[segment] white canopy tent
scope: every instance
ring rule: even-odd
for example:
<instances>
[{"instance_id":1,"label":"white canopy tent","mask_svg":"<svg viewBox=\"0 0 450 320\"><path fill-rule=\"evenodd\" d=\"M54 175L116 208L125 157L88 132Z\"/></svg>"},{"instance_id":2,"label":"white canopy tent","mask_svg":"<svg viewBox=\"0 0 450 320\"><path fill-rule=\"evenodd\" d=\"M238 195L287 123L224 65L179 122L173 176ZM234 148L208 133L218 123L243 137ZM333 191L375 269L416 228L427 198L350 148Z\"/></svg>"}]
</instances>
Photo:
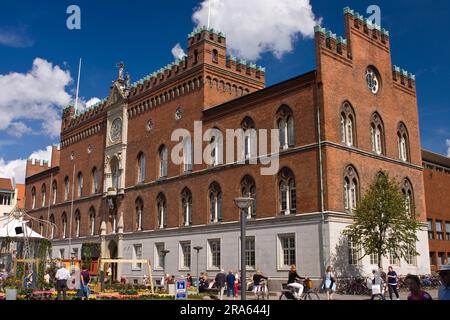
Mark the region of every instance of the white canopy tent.
<instances>
[{"instance_id":1,"label":"white canopy tent","mask_svg":"<svg viewBox=\"0 0 450 320\"><path fill-rule=\"evenodd\" d=\"M10 217L7 221L3 221L3 226L0 230L0 238L24 238L25 236L29 238L40 239L45 238L39 234L26 225L27 221L24 221L20 219ZM17 234L16 232L16 228L22 228L23 233Z\"/></svg>"}]
</instances>

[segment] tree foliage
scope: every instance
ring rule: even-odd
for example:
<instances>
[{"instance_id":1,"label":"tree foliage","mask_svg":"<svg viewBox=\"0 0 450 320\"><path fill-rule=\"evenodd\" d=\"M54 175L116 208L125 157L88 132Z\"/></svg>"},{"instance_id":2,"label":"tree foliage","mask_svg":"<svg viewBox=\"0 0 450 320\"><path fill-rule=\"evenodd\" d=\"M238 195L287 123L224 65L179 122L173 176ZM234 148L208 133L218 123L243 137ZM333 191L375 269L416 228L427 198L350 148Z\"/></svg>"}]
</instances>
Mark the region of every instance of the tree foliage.
<instances>
[{"instance_id":1,"label":"tree foliage","mask_svg":"<svg viewBox=\"0 0 450 320\"><path fill-rule=\"evenodd\" d=\"M349 226L344 230L344 234L357 247L362 249L363 253L360 258L373 254L378 257L379 267L382 267L382 257L392 253L396 255L396 258L405 258L409 255L417 256L416 245L418 240L417 233L420 225L415 216L409 214L406 209L405 200L405 196L402 192L400 186L395 179L391 179L386 172L377 176L374 182L369 188L365 196L354 211L354 224Z\"/></svg>"}]
</instances>

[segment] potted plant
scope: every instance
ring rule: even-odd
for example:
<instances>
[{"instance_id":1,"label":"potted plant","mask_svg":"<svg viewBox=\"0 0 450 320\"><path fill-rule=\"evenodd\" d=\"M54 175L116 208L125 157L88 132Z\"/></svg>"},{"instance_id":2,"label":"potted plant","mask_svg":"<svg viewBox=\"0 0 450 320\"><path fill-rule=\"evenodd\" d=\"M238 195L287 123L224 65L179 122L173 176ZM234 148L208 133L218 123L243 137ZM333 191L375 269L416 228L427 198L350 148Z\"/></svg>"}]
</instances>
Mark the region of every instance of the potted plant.
<instances>
[{"instance_id":1,"label":"potted plant","mask_svg":"<svg viewBox=\"0 0 450 320\"><path fill-rule=\"evenodd\" d=\"M21 284L20 280L19 280L14 277L10 277L5 280L5 300L17 300L17 296L18 290L21 286Z\"/></svg>"}]
</instances>

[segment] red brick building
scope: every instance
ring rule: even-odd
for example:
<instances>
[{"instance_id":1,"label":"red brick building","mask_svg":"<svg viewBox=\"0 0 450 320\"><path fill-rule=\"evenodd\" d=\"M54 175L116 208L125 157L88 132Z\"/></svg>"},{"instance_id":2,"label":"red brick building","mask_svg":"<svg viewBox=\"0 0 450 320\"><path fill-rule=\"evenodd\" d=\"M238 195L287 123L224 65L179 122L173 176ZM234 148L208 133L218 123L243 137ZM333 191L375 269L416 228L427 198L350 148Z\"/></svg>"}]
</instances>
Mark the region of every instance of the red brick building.
<instances>
[{"instance_id":1,"label":"red brick building","mask_svg":"<svg viewBox=\"0 0 450 320\"><path fill-rule=\"evenodd\" d=\"M95 241L102 243L103 257L130 258L143 257L151 259L154 273L168 272L173 274L197 272L192 248L201 246L198 269L213 273L221 269L237 269L239 265L239 212L232 200L237 197L251 194L257 204L249 210L246 259L249 269L259 269L272 277L284 278L291 264L298 264L302 274L320 277L325 265L332 264L344 273L369 272L377 262L371 256L358 263L357 252L340 233L352 220L351 212L377 174L384 169L404 184L404 191L409 200L408 207L424 225L416 248L421 255L400 262L389 256L388 263L397 265L400 272L430 273L426 224L426 213L415 79L413 75L392 65L389 32L373 27L360 15L347 8L344 12L346 40L320 27L315 32L317 69L270 87L265 88L265 69L226 54L226 37L213 30L199 29L189 35L187 58L177 61L130 86L121 69L108 98L85 112L77 113L73 107L65 109L62 120L61 147L54 150L51 169L28 163L26 184L27 200L26 205L33 216L51 220L58 228L40 231L54 239L54 255L68 258L71 252L79 256L82 242ZM280 129L279 148L264 150L251 135L243 137L245 161L228 160L227 146L237 154L238 148L225 139L223 151L219 147L219 136L212 137L201 134L214 127L225 136L226 129L269 130ZM181 165L169 160L180 139L170 139L173 131L182 128L192 136L181 141L184 149ZM279 166L273 175L263 175L260 170L268 167L267 156L276 156L279 150ZM143 271L137 266L125 266L115 274L138 277ZM198 146L211 158L211 164L198 162ZM195 121L202 121L202 133L196 127ZM169 250L164 261L162 250ZM249 164L250 159L258 164Z\"/></svg>"},{"instance_id":2,"label":"red brick building","mask_svg":"<svg viewBox=\"0 0 450 320\"><path fill-rule=\"evenodd\" d=\"M427 219L431 269L435 271L442 265L448 264L448 260L450 256L450 197L448 196L450 192L450 158L428 151L424 150L422 153L424 170L424 181L426 201Z\"/></svg>"}]
</instances>

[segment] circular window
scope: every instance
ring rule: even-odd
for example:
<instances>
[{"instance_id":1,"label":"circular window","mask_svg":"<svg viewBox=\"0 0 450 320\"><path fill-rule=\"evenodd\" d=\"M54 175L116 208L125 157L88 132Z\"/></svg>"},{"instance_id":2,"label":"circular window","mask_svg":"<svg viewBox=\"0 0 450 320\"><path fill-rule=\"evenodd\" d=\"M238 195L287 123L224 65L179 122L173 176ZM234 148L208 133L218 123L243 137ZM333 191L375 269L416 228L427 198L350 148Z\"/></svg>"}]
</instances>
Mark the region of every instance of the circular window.
<instances>
[{"instance_id":1,"label":"circular window","mask_svg":"<svg viewBox=\"0 0 450 320\"><path fill-rule=\"evenodd\" d=\"M177 121L182 119L183 113L183 109L180 107L178 107L175 113L175 118Z\"/></svg>"},{"instance_id":2,"label":"circular window","mask_svg":"<svg viewBox=\"0 0 450 320\"><path fill-rule=\"evenodd\" d=\"M369 67L366 72L365 77L367 85L369 89L373 94L377 94L379 91L381 83L379 74L378 73L374 68Z\"/></svg>"}]
</instances>

